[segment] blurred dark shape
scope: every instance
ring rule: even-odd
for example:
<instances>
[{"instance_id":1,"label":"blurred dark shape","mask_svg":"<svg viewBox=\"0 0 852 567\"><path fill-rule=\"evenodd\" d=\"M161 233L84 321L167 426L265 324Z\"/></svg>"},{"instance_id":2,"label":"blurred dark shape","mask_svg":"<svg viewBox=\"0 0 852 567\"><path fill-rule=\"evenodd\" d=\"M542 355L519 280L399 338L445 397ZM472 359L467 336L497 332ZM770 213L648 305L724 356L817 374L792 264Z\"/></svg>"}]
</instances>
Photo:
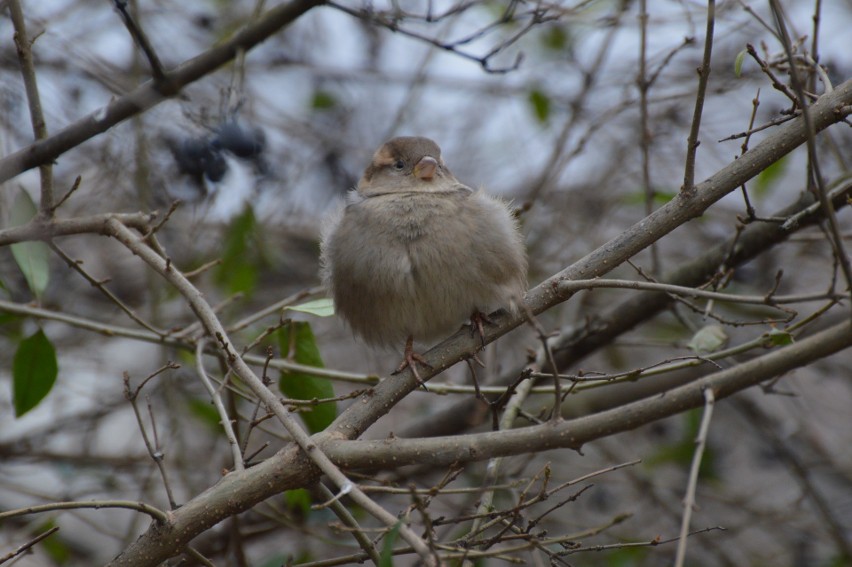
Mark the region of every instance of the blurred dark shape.
<instances>
[{"instance_id":1,"label":"blurred dark shape","mask_svg":"<svg viewBox=\"0 0 852 567\"><path fill-rule=\"evenodd\" d=\"M198 14L194 19L195 25L200 28L206 30L211 30L216 20L215 16L211 14Z\"/></svg>"},{"instance_id":2,"label":"blurred dark shape","mask_svg":"<svg viewBox=\"0 0 852 567\"><path fill-rule=\"evenodd\" d=\"M337 192L343 194L347 193L357 185L358 177L351 172L344 164L342 154L340 148L335 148L327 151L322 161L323 165L331 180L330 186L336 189Z\"/></svg>"},{"instance_id":3,"label":"blurred dark shape","mask_svg":"<svg viewBox=\"0 0 852 567\"><path fill-rule=\"evenodd\" d=\"M254 127L247 127L235 121L226 121L216 130L217 136L210 142L213 147L231 152L236 156L244 159L253 158L260 155L263 151L265 147L265 134L260 128Z\"/></svg>"},{"instance_id":4,"label":"blurred dark shape","mask_svg":"<svg viewBox=\"0 0 852 567\"><path fill-rule=\"evenodd\" d=\"M227 164L221 152L207 138L192 138L178 142L172 141L169 145L178 167L180 173L190 176L200 181L202 175L212 182L219 182L227 172Z\"/></svg>"}]
</instances>

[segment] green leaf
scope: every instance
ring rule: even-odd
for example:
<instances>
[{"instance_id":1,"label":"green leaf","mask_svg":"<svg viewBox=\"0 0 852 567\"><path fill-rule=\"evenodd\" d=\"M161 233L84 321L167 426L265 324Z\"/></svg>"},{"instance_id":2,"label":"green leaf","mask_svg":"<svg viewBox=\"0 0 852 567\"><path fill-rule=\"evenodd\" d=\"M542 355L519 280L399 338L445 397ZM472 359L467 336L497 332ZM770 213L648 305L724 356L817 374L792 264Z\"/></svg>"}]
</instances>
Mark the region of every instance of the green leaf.
<instances>
[{"instance_id":1,"label":"green leaf","mask_svg":"<svg viewBox=\"0 0 852 567\"><path fill-rule=\"evenodd\" d=\"M36 298L40 298L47 286L49 279L49 248L44 242L36 241L19 242L11 245L12 253L27 282L28 286ZM13 205L10 221L11 226L20 226L31 220L37 213L36 206L27 192L21 189L18 194Z\"/></svg>"},{"instance_id":2,"label":"green leaf","mask_svg":"<svg viewBox=\"0 0 852 567\"><path fill-rule=\"evenodd\" d=\"M41 329L31 336L21 341L14 356L13 365L13 394L15 413L16 417L20 417L32 409L44 399L53 387L58 373L58 368L55 350L53 346Z\"/></svg>"},{"instance_id":3,"label":"green leaf","mask_svg":"<svg viewBox=\"0 0 852 567\"><path fill-rule=\"evenodd\" d=\"M246 204L244 211L238 216L233 219L225 235L224 249L220 263L215 272L215 280L217 284L225 288L231 293L243 293L250 294L255 288L258 275L257 265L252 261L258 257L250 253L252 249L250 245L254 244L256 233L256 220L251 206Z\"/></svg>"},{"instance_id":4,"label":"green leaf","mask_svg":"<svg viewBox=\"0 0 852 567\"><path fill-rule=\"evenodd\" d=\"M285 491L284 495L286 503L289 509L299 511L303 516L307 516L311 510L312 499L309 492L303 488L298 489L293 489Z\"/></svg>"},{"instance_id":5,"label":"green leaf","mask_svg":"<svg viewBox=\"0 0 852 567\"><path fill-rule=\"evenodd\" d=\"M218 434L222 433L221 419L219 414L210 400L196 399L192 398L187 401L189 413L207 426L213 431Z\"/></svg>"},{"instance_id":6,"label":"green leaf","mask_svg":"<svg viewBox=\"0 0 852 567\"><path fill-rule=\"evenodd\" d=\"M551 107L550 98L543 92L537 89L533 89L529 94L529 101L535 116L540 123L546 123L550 115Z\"/></svg>"},{"instance_id":7,"label":"green leaf","mask_svg":"<svg viewBox=\"0 0 852 567\"><path fill-rule=\"evenodd\" d=\"M736 77L740 78L743 63L747 52L745 49L740 51L737 55L735 59L734 69Z\"/></svg>"},{"instance_id":8,"label":"green leaf","mask_svg":"<svg viewBox=\"0 0 852 567\"><path fill-rule=\"evenodd\" d=\"M758 195L764 195L770 189L774 182L784 177L787 164L786 155L767 167L756 177L754 185L754 193Z\"/></svg>"},{"instance_id":9,"label":"green leaf","mask_svg":"<svg viewBox=\"0 0 852 567\"><path fill-rule=\"evenodd\" d=\"M611 567L631 567L642 564L649 552L647 547L625 547L607 552L603 557L607 558L601 563Z\"/></svg>"},{"instance_id":10,"label":"green leaf","mask_svg":"<svg viewBox=\"0 0 852 567\"><path fill-rule=\"evenodd\" d=\"M767 334L768 342L770 346L785 346L793 344L794 342L793 336L788 332L776 329L772 329Z\"/></svg>"},{"instance_id":11,"label":"green leaf","mask_svg":"<svg viewBox=\"0 0 852 567\"><path fill-rule=\"evenodd\" d=\"M311 103L311 108L315 110L328 110L335 107L337 104L336 98L329 92L321 90L314 91L314 94Z\"/></svg>"},{"instance_id":12,"label":"green leaf","mask_svg":"<svg viewBox=\"0 0 852 567\"><path fill-rule=\"evenodd\" d=\"M334 315L335 311L333 300L329 298L322 298L293 306L289 306L285 308L294 311L306 313L321 317L328 317Z\"/></svg>"},{"instance_id":13,"label":"green leaf","mask_svg":"<svg viewBox=\"0 0 852 567\"><path fill-rule=\"evenodd\" d=\"M555 51L562 51L566 49L566 47L570 50L571 47L569 43L570 37L566 26L555 24L557 25L548 26L540 37L542 45L547 49Z\"/></svg>"},{"instance_id":14,"label":"green leaf","mask_svg":"<svg viewBox=\"0 0 852 567\"><path fill-rule=\"evenodd\" d=\"M718 325L706 325L696 332L688 344L687 347L697 354L702 354L714 352L724 347L727 343L729 338L724 329Z\"/></svg>"},{"instance_id":15,"label":"green leaf","mask_svg":"<svg viewBox=\"0 0 852 567\"><path fill-rule=\"evenodd\" d=\"M385 537L379 559L378 567L393 567L393 548L398 538L401 525L401 520L399 520L388 533Z\"/></svg>"},{"instance_id":16,"label":"green leaf","mask_svg":"<svg viewBox=\"0 0 852 567\"><path fill-rule=\"evenodd\" d=\"M321 368L325 368L310 326L307 322L292 321L286 326L279 330L279 340L282 357L288 358L300 364ZM309 400L335 397L331 382L327 379L297 372L281 371L278 388L290 399ZM306 408L298 413L311 433L322 431L334 420L337 414L336 402L329 402Z\"/></svg>"}]
</instances>

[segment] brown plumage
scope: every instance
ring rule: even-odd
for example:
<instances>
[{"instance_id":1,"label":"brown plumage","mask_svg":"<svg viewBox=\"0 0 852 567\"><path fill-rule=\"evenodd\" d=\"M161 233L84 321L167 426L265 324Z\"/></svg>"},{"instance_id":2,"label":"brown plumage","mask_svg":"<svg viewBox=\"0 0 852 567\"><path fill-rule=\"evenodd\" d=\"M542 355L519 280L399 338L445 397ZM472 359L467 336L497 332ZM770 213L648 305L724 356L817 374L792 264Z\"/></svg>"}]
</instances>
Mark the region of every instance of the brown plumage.
<instances>
[{"instance_id":1,"label":"brown plumage","mask_svg":"<svg viewBox=\"0 0 852 567\"><path fill-rule=\"evenodd\" d=\"M433 341L455 331L465 320L503 308L514 310L526 291L526 255L518 227L504 202L459 183L441 160L440 149L432 140L418 137L399 137L386 142L375 154L344 210L327 225L322 244L323 280L335 302L336 309L356 334L373 345L394 345L406 340L406 358L398 370L422 360L411 349L412 337L420 341Z\"/></svg>"}]
</instances>

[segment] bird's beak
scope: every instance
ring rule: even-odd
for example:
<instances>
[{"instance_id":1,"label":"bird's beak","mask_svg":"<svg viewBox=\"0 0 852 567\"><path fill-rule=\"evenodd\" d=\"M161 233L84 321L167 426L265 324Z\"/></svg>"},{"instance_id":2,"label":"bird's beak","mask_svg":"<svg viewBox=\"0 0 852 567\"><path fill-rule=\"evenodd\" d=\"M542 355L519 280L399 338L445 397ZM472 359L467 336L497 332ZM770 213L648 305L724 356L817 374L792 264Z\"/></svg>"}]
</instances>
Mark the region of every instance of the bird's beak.
<instances>
[{"instance_id":1,"label":"bird's beak","mask_svg":"<svg viewBox=\"0 0 852 567\"><path fill-rule=\"evenodd\" d=\"M436 159L429 156L424 156L415 166L413 172L415 176L422 180L431 181L435 175L438 167L438 163Z\"/></svg>"}]
</instances>

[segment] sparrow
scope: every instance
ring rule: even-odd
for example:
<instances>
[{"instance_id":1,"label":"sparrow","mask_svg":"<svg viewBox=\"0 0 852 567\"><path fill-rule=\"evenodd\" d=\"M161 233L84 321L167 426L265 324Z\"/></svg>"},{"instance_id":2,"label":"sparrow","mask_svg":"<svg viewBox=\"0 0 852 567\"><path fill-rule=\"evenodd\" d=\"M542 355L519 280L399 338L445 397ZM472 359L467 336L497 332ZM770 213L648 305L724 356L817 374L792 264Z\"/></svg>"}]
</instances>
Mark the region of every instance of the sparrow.
<instances>
[{"instance_id":1,"label":"sparrow","mask_svg":"<svg viewBox=\"0 0 852 567\"><path fill-rule=\"evenodd\" d=\"M469 318L484 342L483 322L490 322L486 315L502 308L516 313L527 288L527 261L523 239L516 221L505 202L460 183L445 165L438 144L424 137L396 137L378 148L354 191L349 192L346 206L329 220L324 230L321 245L321 276L339 314L362 340L374 346L391 346L405 341L404 359L394 373L410 368L417 381L422 385L415 363L430 366L413 348L414 341L434 341L458 329Z\"/></svg>"}]
</instances>

